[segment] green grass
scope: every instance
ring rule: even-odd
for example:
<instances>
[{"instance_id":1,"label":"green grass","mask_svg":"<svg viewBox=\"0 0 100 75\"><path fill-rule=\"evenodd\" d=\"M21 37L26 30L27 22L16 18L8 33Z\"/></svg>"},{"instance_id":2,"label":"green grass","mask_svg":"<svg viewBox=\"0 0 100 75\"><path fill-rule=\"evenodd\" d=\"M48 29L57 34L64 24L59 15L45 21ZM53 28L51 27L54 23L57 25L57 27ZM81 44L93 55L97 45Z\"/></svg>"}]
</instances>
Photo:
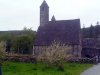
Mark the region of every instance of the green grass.
<instances>
[{"instance_id":1,"label":"green grass","mask_svg":"<svg viewBox=\"0 0 100 75\"><path fill-rule=\"evenodd\" d=\"M79 74L88 68L94 65L92 64L86 64L72 63L68 63L64 64L64 71L59 71L57 67L46 68L44 64L38 64L37 66L33 63L29 63L15 62L11 62L5 61L2 67L2 69L3 75L81 75Z\"/></svg>"}]
</instances>

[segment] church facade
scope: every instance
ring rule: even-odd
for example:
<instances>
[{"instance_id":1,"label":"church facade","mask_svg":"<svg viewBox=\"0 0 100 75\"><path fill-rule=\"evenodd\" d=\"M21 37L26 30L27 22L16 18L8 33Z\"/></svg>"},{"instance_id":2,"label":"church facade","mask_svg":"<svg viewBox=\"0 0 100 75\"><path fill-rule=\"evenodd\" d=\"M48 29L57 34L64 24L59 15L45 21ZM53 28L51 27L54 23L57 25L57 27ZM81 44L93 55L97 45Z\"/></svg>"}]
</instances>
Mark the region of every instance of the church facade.
<instances>
[{"instance_id":1,"label":"church facade","mask_svg":"<svg viewBox=\"0 0 100 75\"><path fill-rule=\"evenodd\" d=\"M81 57L81 49L82 51L81 43L80 28L80 19L64 20L56 20L54 16L52 18L50 22L49 19L49 7L45 0L44 0L40 7L40 27L39 25L38 29L34 43L33 49L34 55L36 55L40 52L42 52L45 48L46 50L46 46L50 46L54 40L59 40L59 42L64 44L72 46L71 47L71 51L70 51L72 55L74 55L76 57Z\"/></svg>"}]
</instances>

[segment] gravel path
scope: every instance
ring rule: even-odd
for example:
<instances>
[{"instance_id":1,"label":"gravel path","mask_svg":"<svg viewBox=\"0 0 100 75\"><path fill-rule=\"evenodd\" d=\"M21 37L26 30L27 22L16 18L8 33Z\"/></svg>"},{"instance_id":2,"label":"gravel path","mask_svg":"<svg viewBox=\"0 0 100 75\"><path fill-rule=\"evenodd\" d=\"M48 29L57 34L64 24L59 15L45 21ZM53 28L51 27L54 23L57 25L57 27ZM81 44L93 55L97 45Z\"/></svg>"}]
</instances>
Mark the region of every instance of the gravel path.
<instances>
[{"instance_id":1,"label":"gravel path","mask_svg":"<svg viewBox=\"0 0 100 75\"><path fill-rule=\"evenodd\" d=\"M81 75L100 75L100 64L96 64L98 65L95 65L91 68L87 70L80 74Z\"/></svg>"}]
</instances>

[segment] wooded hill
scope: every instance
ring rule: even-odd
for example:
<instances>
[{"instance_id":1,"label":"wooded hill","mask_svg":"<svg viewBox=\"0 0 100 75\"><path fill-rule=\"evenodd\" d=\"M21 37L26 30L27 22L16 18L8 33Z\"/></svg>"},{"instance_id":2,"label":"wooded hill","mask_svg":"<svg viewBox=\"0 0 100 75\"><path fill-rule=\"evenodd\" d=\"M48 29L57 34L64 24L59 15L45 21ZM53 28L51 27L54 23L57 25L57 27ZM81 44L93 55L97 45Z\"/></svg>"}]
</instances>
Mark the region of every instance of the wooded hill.
<instances>
[{"instance_id":1,"label":"wooded hill","mask_svg":"<svg viewBox=\"0 0 100 75\"><path fill-rule=\"evenodd\" d=\"M91 23L91 26L86 28L85 29L85 25L81 30L81 34L82 38L96 38L100 37L100 25L98 21L97 23L94 27Z\"/></svg>"}]
</instances>

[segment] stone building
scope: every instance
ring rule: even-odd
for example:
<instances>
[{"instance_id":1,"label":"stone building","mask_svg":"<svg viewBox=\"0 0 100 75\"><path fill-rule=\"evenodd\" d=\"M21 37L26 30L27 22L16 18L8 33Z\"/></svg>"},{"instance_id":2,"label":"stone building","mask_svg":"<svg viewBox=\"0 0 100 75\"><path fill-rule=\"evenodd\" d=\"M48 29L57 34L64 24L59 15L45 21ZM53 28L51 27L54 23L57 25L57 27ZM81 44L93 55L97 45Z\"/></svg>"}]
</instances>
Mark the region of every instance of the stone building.
<instances>
[{"instance_id":1,"label":"stone building","mask_svg":"<svg viewBox=\"0 0 100 75\"><path fill-rule=\"evenodd\" d=\"M99 56L100 54L100 38L83 38L82 41L82 53L81 51L82 57L94 58L93 57L97 55Z\"/></svg>"},{"instance_id":2,"label":"stone building","mask_svg":"<svg viewBox=\"0 0 100 75\"><path fill-rule=\"evenodd\" d=\"M46 47L46 46L50 46L54 40L59 40L60 43L63 43L67 45L67 44L71 46L71 54L75 56L76 57L81 57L81 44L80 29L80 19L64 20L56 20L54 16L52 18L50 22L49 19L49 7L45 0L44 0L40 7L40 27L39 25L38 29L34 43L33 49L34 47L33 51L35 55L38 54L38 53L43 51Z\"/></svg>"}]
</instances>

